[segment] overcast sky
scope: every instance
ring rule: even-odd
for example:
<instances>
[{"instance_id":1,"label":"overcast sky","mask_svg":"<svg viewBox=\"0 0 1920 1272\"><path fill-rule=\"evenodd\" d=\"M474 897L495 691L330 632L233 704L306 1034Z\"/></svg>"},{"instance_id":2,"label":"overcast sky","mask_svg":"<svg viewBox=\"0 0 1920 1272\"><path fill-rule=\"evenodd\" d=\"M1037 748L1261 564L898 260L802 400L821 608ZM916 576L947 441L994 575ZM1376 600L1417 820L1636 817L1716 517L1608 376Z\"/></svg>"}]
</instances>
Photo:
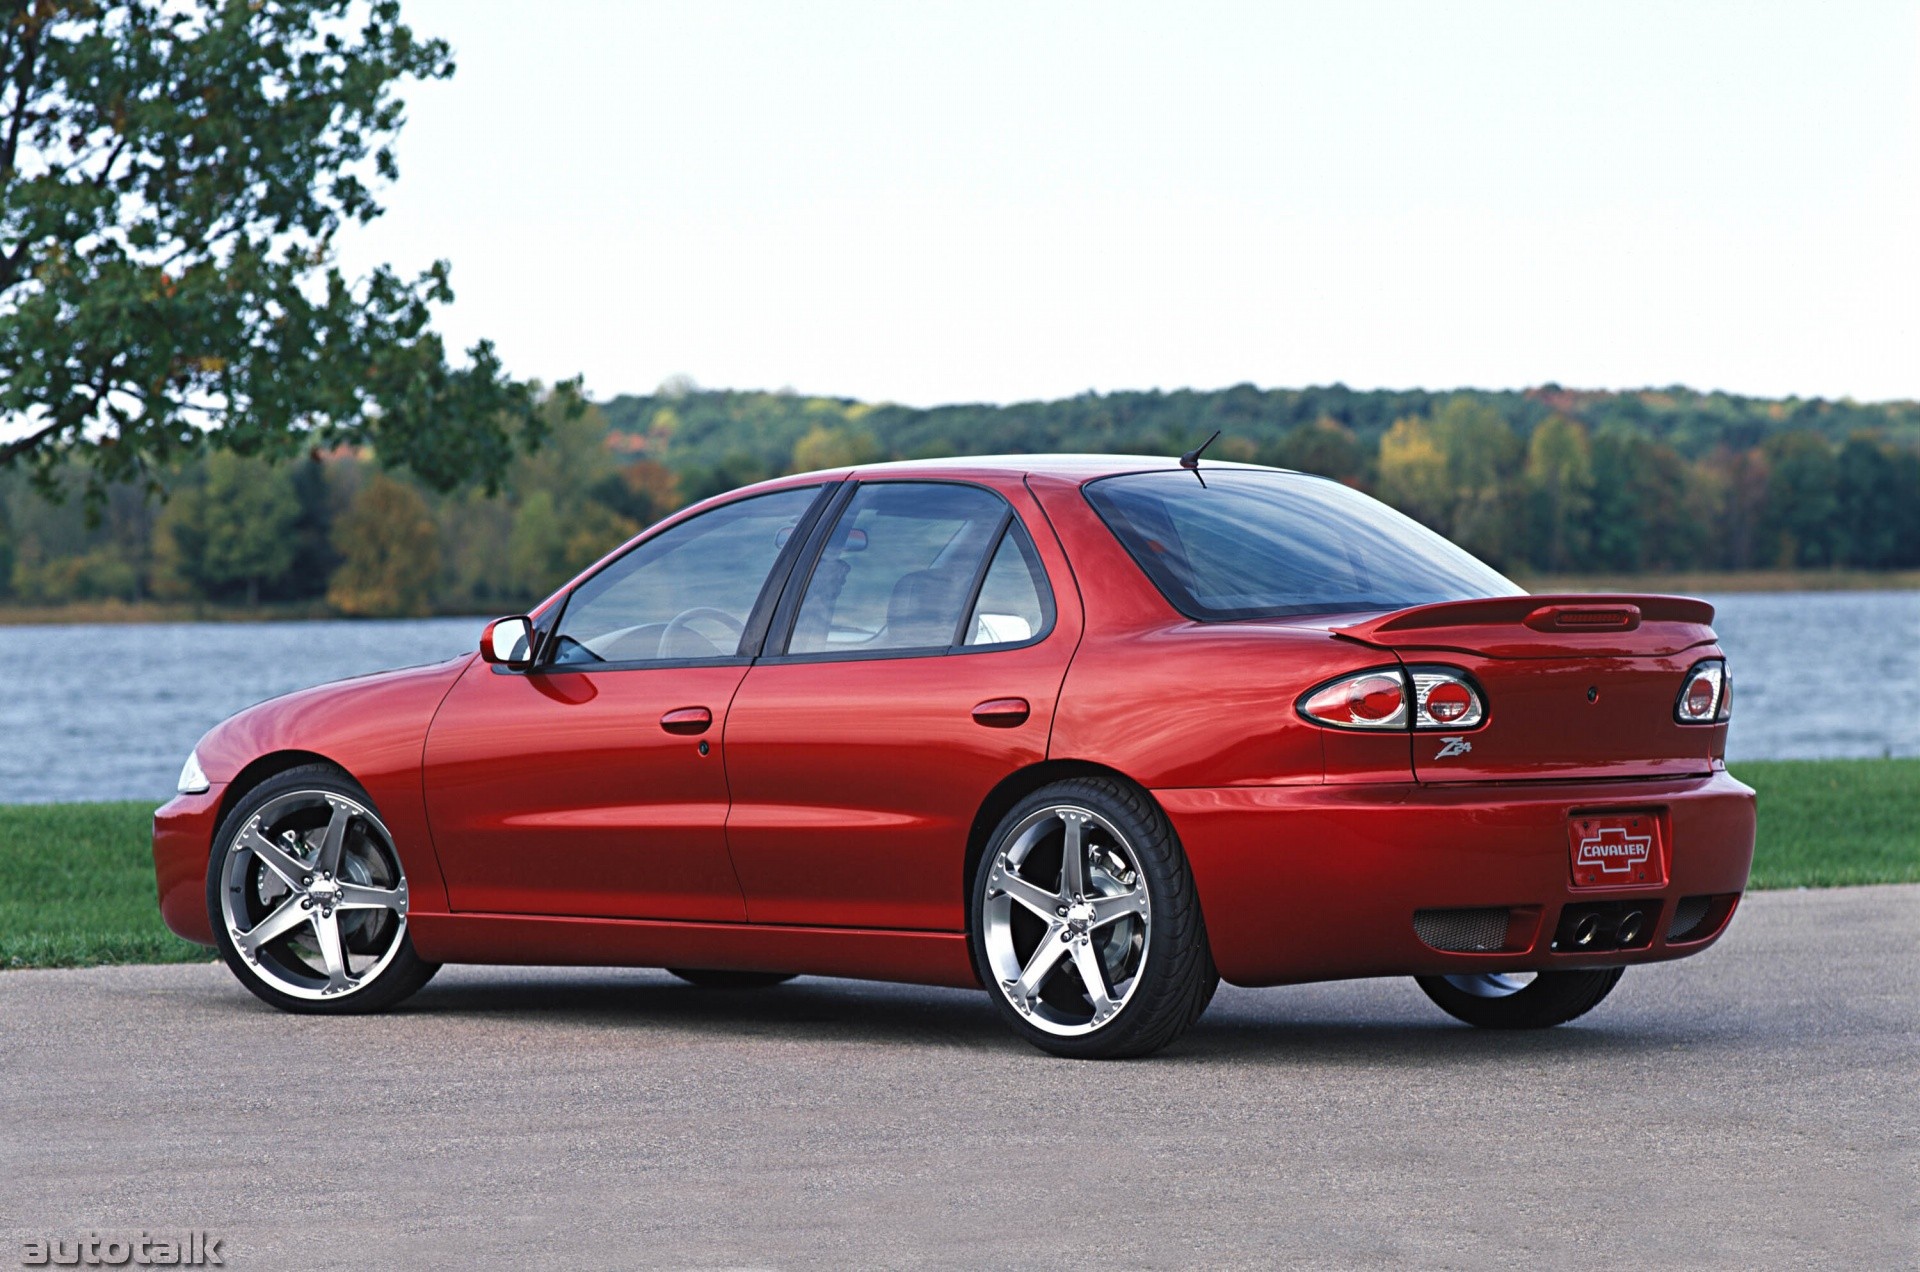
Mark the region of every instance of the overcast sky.
<instances>
[{"instance_id":1,"label":"overcast sky","mask_svg":"<svg viewBox=\"0 0 1920 1272\"><path fill-rule=\"evenodd\" d=\"M453 342L492 336L513 372L551 380L581 372L595 396L649 390L675 374L715 387L774 388L921 404L1061 396L1089 390L1343 383L1359 387L1690 385L1764 395L1920 397L1920 4L1483 4L774 4L405 0L412 24L455 45L460 71L449 84L414 87L387 218L346 245L348 263L452 261L458 299L440 325Z\"/></svg>"}]
</instances>

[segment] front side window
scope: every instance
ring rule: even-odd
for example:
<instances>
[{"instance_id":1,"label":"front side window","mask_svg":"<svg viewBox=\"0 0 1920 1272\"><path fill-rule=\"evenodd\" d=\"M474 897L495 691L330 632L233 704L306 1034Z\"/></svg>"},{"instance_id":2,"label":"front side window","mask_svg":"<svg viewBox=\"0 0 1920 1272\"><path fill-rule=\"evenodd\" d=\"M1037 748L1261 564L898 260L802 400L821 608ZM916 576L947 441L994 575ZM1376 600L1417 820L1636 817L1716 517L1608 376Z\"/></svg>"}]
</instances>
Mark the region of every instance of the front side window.
<instances>
[{"instance_id":1,"label":"front side window","mask_svg":"<svg viewBox=\"0 0 1920 1272\"><path fill-rule=\"evenodd\" d=\"M960 645L1019 643L1040 633L1046 619L1028 563L1030 552L1003 499L983 489L953 484L904 482L862 485L835 524L809 580L787 647L788 654L876 653L909 650L944 650ZM1014 543L1008 563L994 576L1006 543ZM1024 628L1026 633L1010 641L1008 634ZM995 581L990 591L982 571Z\"/></svg>"},{"instance_id":2,"label":"front side window","mask_svg":"<svg viewBox=\"0 0 1920 1272\"><path fill-rule=\"evenodd\" d=\"M1167 600L1188 617L1203 621L1399 609L1414 605L1521 593L1511 581L1447 540L1376 500L1328 479L1278 472L1207 470L1202 484L1191 471L1166 471L1121 475L1087 483L1085 496Z\"/></svg>"},{"instance_id":3,"label":"front side window","mask_svg":"<svg viewBox=\"0 0 1920 1272\"><path fill-rule=\"evenodd\" d=\"M737 657L747 623L778 557L818 495L819 487L803 487L750 497L712 509L655 535L581 584L568 599L553 645L551 662L564 665L692 660Z\"/></svg>"}]
</instances>

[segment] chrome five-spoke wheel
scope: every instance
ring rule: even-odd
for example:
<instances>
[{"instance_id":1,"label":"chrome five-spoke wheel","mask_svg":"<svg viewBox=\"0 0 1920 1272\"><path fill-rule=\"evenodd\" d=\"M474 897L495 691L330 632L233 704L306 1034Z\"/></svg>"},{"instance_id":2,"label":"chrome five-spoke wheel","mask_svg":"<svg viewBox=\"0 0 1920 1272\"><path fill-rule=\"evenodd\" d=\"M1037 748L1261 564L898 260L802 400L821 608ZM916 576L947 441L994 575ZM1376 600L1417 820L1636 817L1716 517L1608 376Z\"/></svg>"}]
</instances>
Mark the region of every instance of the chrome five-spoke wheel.
<instances>
[{"instance_id":1,"label":"chrome five-spoke wheel","mask_svg":"<svg viewBox=\"0 0 1920 1272\"><path fill-rule=\"evenodd\" d=\"M327 1010L332 1004L359 1009L383 1006L418 988L435 969L414 956L407 938L408 888L392 836L365 796L331 775L324 781L269 781L227 819L209 881L209 902L223 954L244 983L263 999L293 1010Z\"/></svg>"},{"instance_id":2,"label":"chrome five-spoke wheel","mask_svg":"<svg viewBox=\"0 0 1920 1272\"><path fill-rule=\"evenodd\" d=\"M1133 849L1113 823L1090 808L1062 804L1034 811L1014 829L988 869L984 910L984 942L1000 990L1014 1008L1041 1030L1061 1037L1090 1033L1123 1009L1136 988L1151 936L1151 901Z\"/></svg>"},{"instance_id":3,"label":"chrome five-spoke wheel","mask_svg":"<svg viewBox=\"0 0 1920 1272\"><path fill-rule=\"evenodd\" d=\"M986 844L973 875L970 933L976 972L1015 1031L1043 1050L1079 1059L1146 1055L1174 1040L1204 1010L1218 981L1187 862L1171 826L1148 793L1117 779L1089 775L1043 786L1007 810Z\"/></svg>"}]
</instances>

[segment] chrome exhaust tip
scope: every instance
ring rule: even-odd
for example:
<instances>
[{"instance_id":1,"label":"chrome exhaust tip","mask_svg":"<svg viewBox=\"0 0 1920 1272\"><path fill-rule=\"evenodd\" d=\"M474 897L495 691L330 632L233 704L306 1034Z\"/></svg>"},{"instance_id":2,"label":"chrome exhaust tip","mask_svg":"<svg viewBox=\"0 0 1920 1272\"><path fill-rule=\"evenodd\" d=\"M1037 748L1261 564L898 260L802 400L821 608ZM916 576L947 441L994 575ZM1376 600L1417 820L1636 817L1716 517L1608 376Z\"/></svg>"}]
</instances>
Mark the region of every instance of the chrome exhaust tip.
<instances>
[{"instance_id":1,"label":"chrome exhaust tip","mask_svg":"<svg viewBox=\"0 0 1920 1272\"><path fill-rule=\"evenodd\" d=\"M1571 934L1571 944L1578 948L1589 948L1595 945L1599 938L1601 923L1598 914L1590 914L1580 917Z\"/></svg>"},{"instance_id":2,"label":"chrome exhaust tip","mask_svg":"<svg viewBox=\"0 0 1920 1272\"><path fill-rule=\"evenodd\" d=\"M1616 943L1621 946L1631 946L1638 943L1645 927L1645 915L1640 911L1635 910L1625 913L1618 921L1615 932Z\"/></svg>"}]
</instances>

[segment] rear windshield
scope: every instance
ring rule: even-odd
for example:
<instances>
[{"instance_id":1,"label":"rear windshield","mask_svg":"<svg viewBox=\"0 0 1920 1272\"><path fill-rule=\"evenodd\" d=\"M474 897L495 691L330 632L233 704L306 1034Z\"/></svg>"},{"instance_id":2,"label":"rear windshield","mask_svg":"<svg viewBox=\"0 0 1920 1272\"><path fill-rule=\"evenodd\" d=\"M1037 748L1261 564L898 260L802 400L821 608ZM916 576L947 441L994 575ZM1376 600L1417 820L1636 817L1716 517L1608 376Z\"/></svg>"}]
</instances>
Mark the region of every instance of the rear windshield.
<instances>
[{"instance_id":1,"label":"rear windshield","mask_svg":"<svg viewBox=\"0 0 1920 1272\"><path fill-rule=\"evenodd\" d=\"M1330 480L1291 473L1207 469L1203 483L1187 470L1140 473L1098 479L1085 486L1086 497L1168 601L1189 618L1211 621L1405 608L1413 605L1520 593L1511 581L1445 539L1376 500Z\"/></svg>"}]
</instances>

